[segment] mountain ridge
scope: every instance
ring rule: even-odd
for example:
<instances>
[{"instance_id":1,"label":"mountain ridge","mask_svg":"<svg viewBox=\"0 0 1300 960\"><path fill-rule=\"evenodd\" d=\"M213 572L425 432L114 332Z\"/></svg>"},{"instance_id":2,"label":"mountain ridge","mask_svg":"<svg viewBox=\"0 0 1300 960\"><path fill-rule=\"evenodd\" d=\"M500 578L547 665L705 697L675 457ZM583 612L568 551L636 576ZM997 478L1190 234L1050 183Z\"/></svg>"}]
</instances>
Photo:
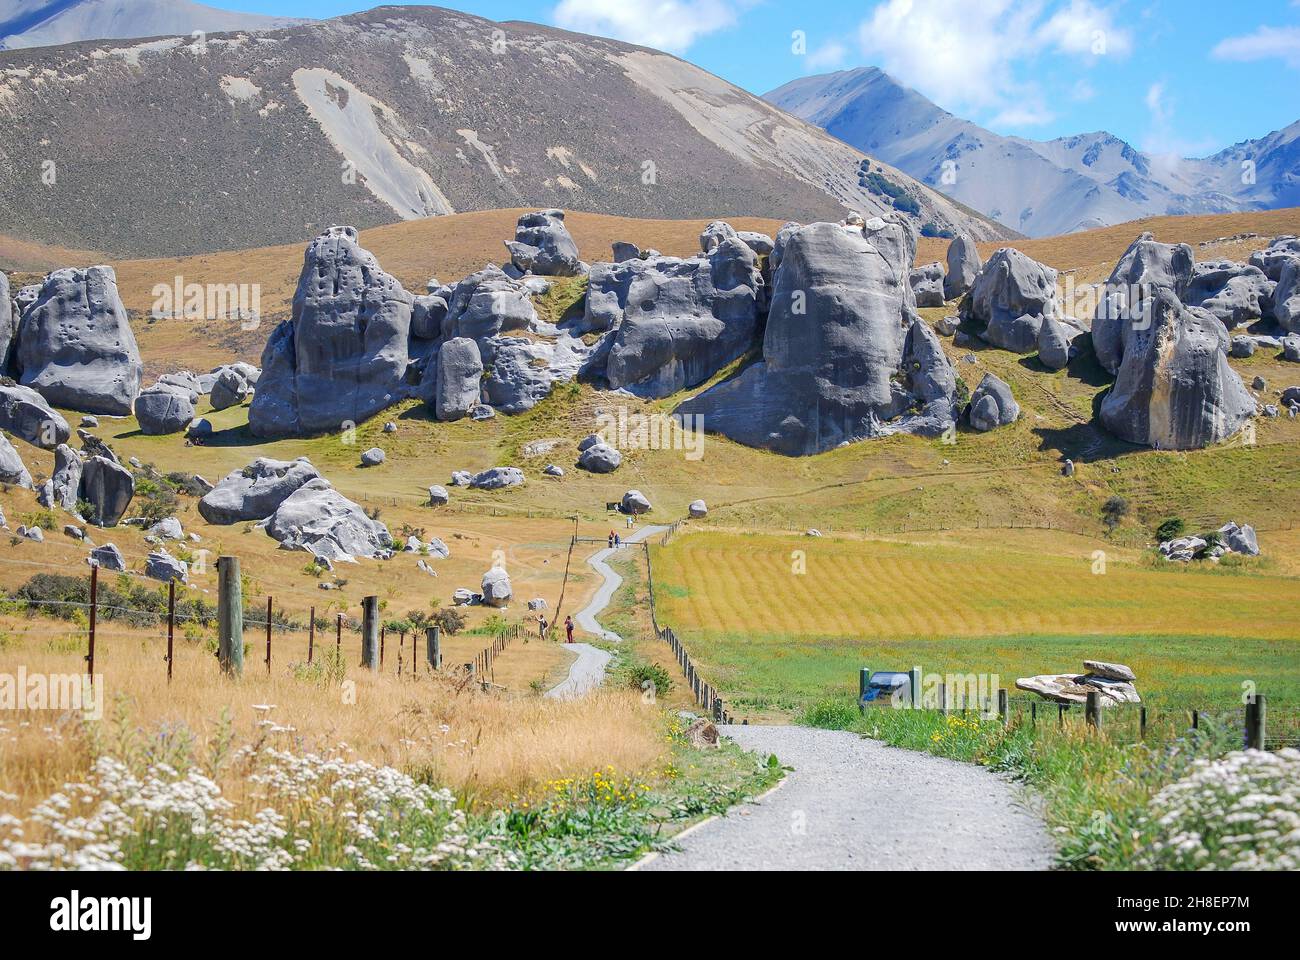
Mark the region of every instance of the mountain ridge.
<instances>
[{"instance_id":1,"label":"mountain ridge","mask_svg":"<svg viewBox=\"0 0 1300 960\"><path fill-rule=\"evenodd\" d=\"M147 38L168 35L189 35L194 31L212 32L275 29L305 21L299 18L278 17L224 10L186 0L0 0L0 51L64 44L88 40Z\"/></svg>"},{"instance_id":2,"label":"mountain ridge","mask_svg":"<svg viewBox=\"0 0 1300 960\"><path fill-rule=\"evenodd\" d=\"M999 135L946 111L874 66L797 79L765 94L764 99L823 128L849 144L872 153L999 222L1031 236L1050 236L1158 215L1212 214L1300 205L1300 122L1262 138L1237 144L1207 158L1177 160L1148 155L1105 130L1040 141ZM1244 182L1242 161L1255 160L1255 184Z\"/></svg>"}]
</instances>

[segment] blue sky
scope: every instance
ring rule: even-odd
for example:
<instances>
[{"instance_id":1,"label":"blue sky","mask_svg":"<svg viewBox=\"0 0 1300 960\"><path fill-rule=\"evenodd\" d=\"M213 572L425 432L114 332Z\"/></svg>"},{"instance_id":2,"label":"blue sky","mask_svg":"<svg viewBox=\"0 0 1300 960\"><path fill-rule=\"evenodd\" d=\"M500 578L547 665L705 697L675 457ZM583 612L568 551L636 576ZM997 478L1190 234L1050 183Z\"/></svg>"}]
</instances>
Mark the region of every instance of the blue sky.
<instances>
[{"instance_id":1,"label":"blue sky","mask_svg":"<svg viewBox=\"0 0 1300 960\"><path fill-rule=\"evenodd\" d=\"M531 20L668 49L753 92L761 94L795 77L863 65L880 66L947 109L1001 133L1043 139L1104 129L1151 153L1202 156L1241 140L1259 137L1300 120L1300 0L804 0L443 0L445 5L496 20ZM208 0L215 5L249 11L320 18L366 9L379 4L344 0Z\"/></svg>"}]
</instances>

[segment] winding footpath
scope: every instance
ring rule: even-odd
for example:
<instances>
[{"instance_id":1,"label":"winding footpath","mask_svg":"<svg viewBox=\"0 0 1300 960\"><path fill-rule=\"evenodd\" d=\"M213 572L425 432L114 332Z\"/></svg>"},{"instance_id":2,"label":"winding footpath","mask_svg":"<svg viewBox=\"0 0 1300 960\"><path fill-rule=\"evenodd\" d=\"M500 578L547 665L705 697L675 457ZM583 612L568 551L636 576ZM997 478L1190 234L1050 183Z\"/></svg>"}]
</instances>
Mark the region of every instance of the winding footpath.
<instances>
[{"instance_id":1,"label":"winding footpath","mask_svg":"<svg viewBox=\"0 0 1300 960\"><path fill-rule=\"evenodd\" d=\"M789 771L781 784L764 795L686 831L677 838L678 851L646 857L632 869L662 871L805 870L1045 870L1052 865L1053 847L1041 819L1024 805L1019 787L981 767L896 748L846 732L791 726L732 726L720 730L744 749L761 754L774 754ZM606 562L616 551L604 548L587 560L603 581L590 602L573 617L585 631L615 644L623 638L602 627L598 619L623 581ZM578 655L567 678L546 694L554 699L579 697L601 685L611 654L589 644L572 644ZM649 525L634 531L623 543L637 543L668 528Z\"/></svg>"},{"instance_id":2,"label":"winding footpath","mask_svg":"<svg viewBox=\"0 0 1300 960\"><path fill-rule=\"evenodd\" d=\"M678 852L648 856L633 869L678 871L791 870L1045 870L1051 866L1053 847L1040 818L1024 806L1019 787L984 768L885 745L849 732L790 726L728 726L720 730L746 750L776 755L783 765L794 768L776 789L680 835Z\"/></svg>"},{"instance_id":3,"label":"winding footpath","mask_svg":"<svg viewBox=\"0 0 1300 960\"><path fill-rule=\"evenodd\" d=\"M562 699L579 697L598 687L604 679L607 666L612 657L608 652L586 643L565 644L566 649L576 652L577 656L566 679L547 692L546 697ZM612 631L605 630L596 618L606 609L623 580L606 562L619 548L599 550L587 562L602 578L602 583L588 605L574 615L575 622L581 629L608 642L621 642L622 638ZM622 539L623 545L636 544L649 537L666 531L668 527L651 525L638 528Z\"/></svg>"}]
</instances>

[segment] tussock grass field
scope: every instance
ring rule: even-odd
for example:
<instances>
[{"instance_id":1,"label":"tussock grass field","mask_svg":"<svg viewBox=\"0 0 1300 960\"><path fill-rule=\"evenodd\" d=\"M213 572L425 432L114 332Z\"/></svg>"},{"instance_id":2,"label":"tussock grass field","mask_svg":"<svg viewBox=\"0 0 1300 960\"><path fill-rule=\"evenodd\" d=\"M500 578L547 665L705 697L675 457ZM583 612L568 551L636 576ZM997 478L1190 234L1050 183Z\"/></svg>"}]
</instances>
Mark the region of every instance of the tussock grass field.
<instances>
[{"instance_id":1,"label":"tussock grass field","mask_svg":"<svg viewBox=\"0 0 1300 960\"><path fill-rule=\"evenodd\" d=\"M734 703L762 710L797 711L815 699L855 691L858 668L905 669L918 664L928 672L998 674L1007 687L1019 676L1081 670L1084 657L1128 663L1135 669L1143 695L1158 701L1231 701L1249 680L1281 702L1300 703L1300 581L1263 561L1238 562L1210 571L1158 566L1141 553L1074 536L1044 531L985 531L967 541L953 533L928 543L714 533L687 535L652 550L659 621L674 627L706 674ZM1105 574L1093 574L1095 550L1106 551Z\"/></svg>"}]
</instances>

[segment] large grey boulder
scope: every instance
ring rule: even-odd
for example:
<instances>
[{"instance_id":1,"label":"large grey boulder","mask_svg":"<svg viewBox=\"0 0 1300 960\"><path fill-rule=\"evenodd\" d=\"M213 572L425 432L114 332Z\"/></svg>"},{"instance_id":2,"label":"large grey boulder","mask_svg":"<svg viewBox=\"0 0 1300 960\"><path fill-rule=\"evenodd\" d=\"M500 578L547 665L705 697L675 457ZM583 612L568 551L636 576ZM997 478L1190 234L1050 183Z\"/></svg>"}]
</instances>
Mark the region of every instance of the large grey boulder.
<instances>
[{"instance_id":1,"label":"large grey boulder","mask_svg":"<svg viewBox=\"0 0 1300 960\"><path fill-rule=\"evenodd\" d=\"M1283 357L1286 361L1300 363L1300 334L1292 334L1282 339Z\"/></svg>"},{"instance_id":2,"label":"large grey boulder","mask_svg":"<svg viewBox=\"0 0 1300 960\"><path fill-rule=\"evenodd\" d=\"M872 218L859 230L822 222L780 233L776 244L781 256L774 283L761 361L677 407L679 416L701 416L704 429L725 435L744 444L795 456L827 451L843 443L899 431L929 433L935 426L934 418L908 416L919 405L951 405L951 398L935 397L930 387L948 382L938 341L917 333L912 345L926 347L913 359L906 355L909 331L919 324L907 275L917 242L909 224L900 219ZM926 355L933 369L910 369ZM929 386L917 392L918 382Z\"/></svg>"},{"instance_id":3,"label":"large grey boulder","mask_svg":"<svg viewBox=\"0 0 1300 960\"><path fill-rule=\"evenodd\" d=\"M165 582L176 581L182 583L188 582L188 563L173 557L164 549L160 549L149 554L146 561L146 576Z\"/></svg>"},{"instance_id":4,"label":"large grey boulder","mask_svg":"<svg viewBox=\"0 0 1300 960\"><path fill-rule=\"evenodd\" d=\"M502 489L523 485L526 477L521 469L514 467L493 467L476 474L471 479L468 485L473 489L493 490Z\"/></svg>"},{"instance_id":5,"label":"large grey boulder","mask_svg":"<svg viewBox=\"0 0 1300 960\"><path fill-rule=\"evenodd\" d=\"M1273 310L1275 284L1257 267L1225 260L1202 262L1195 265L1192 279L1181 299L1185 305L1200 307L1211 313L1229 329L1258 320Z\"/></svg>"},{"instance_id":6,"label":"large grey boulder","mask_svg":"<svg viewBox=\"0 0 1300 960\"><path fill-rule=\"evenodd\" d=\"M513 264L519 271L545 276L574 276L582 272L578 249L564 222L565 214L562 210L552 209L525 214L518 219L514 241L506 243Z\"/></svg>"},{"instance_id":7,"label":"large grey boulder","mask_svg":"<svg viewBox=\"0 0 1300 960\"><path fill-rule=\"evenodd\" d=\"M631 261L620 266L615 275L601 275L616 282L616 311L610 321L616 329L610 338L603 373L611 389L625 388L641 396L662 397L699 384L753 347L759 324L758 298L763 285L754 251L735 235L718 242L707 255L683 260L668 258Z\"/></svg>"},{"instance_id":8,"label":"large grey boulder","mask_svg":"<svg viewBox=\"0 0 1300 960\"><path fill-rule=\"evenodd\" d=\"M450 500L450 495L446 488L440 485L431 485L428 490L430 505L437 506L446 505Z\"/></svg>"},{"instance_id":9,"label":"large grey boulder","mask_svg":"<svg viewBox=\"0 0 1300 960\"><path fill-rule=\"evenodd\" d=\"M378 466L384 463L386 459L385 451L376 447L367 450L362 453L360 457L360 463L362 467L371 467Z\"/></svg>"},{"instance_id":10,"label":"large grey boulder","mask_svg":"<svg viewBox=\"0 0 1300 960\"><path fill-rule=\"evenodd\" d=\"M1008 384L993 374L987 373L970 397L969 420L972 428L981 432L986 432L1015 422L1020 417L1020 409Z\"/></svg>"},{"instance_id":11,"label":"large grey boulder","mask_svg":"<svg viewBox=\"0 0 1300 960\"><path fill-rule=\"evenodd\" d=\"M981 337L991 344L1016 353L1028 353L1036 350L1039 332L1044 316L1059 316L1060 310L1057 298L1057 271L1028 257L1014 248L1002 248L995 253L976 278L969 297L962 304L963 313L984 326Z\"/></svg>"},{"instance_id":12,"label":"large grey boulder","mask_svg":"<svg viewBox=\"0 0 1300 960\"><path fill-rule=\"evenodd\" d=\"M696 519L705 518L708 514L708 510L706 502L700 498L688 504L688 513L691 518Z\"/></svg>"},{"instance_id":13,"label":"large grey boulder","mask_svg":"<svg viewBox=\"0 0 1300 960\"><path fill-rule=\"evenodd\" d=\"M1228 334L1221 324L1204 310L1184 307L1170 287L1160 287L1139 308L1149 319L1149 325L1125 324L1122 328L1122 360L1115 384L1102 401L1100 410L1103 423L1113 434L1131 442L1168 450L1196 449L1216 443L1236 433L1255 413L1255 401L1227 360Z\"/></svg>"},{"instance_id":14,"label":"large grey boulder","mask_svg":"<svg viewBox=\"0 0 1300 960\"><path fill-rule=\"evenodd\" d=\"M31 475L25 466L20 456L5 434L0 433L0 482L16 485L25 489L31 489L33 484Z\"/></svg>"},{"instance_id":15,"label":"large grey boulder","mask_svg":"<svg viewBox=\"0 0 1300 960\"><path fill-rule=\"evenodd\" d=\"M180 388L164 385L156 385L138 394L135 404L135 413L141 432L147 435L163 435L180 432L194 419L195 409L189 393Z\"/></svg>"},{"instance_id":16,"label":"large grey boulder","mask_svg":"<svg viewBox=\"0 0 1300 960\"><path fill-rule=\"evenodd\" d=\"M443 338L466 337L480 342L503 333L532 330L539 321L526 284L509 276L498 267L488 266L483 270L460 281L451 289L447 313L442 326Z\"/></svg>"},{"instance_id":17,"label":"large grey boulder","mask_svg":"<svg viewBox=\"0 0 1300 960\"><path fill-rule=\"evenodd\" d=\"M1059 319L1055 317L1044 317L1038 336L1038 359L1050 370L1060 370L1065 368L1078 351L1076 343L1085 332L1072 318Z\"/></svg>"},{"instance_id":18,"label":"large grey boulder","mask_svg":"<svg viewBox=\"0 0 1300 960\"><path fill-rule=\"evenodd\" d=\"M982 260L974 240L965 235L959 235L950 242L946 255L947 270L944 279L944 298L948 301L960 299L970 291L983 265Z\"/></svg>"},{"instance_id":19,"label":"large grey boulder","mask_svg":"<svg viewBox=\"0 0 1300 960\"><path fill-rule=\"evenodd\" d=\"M598 442L581 450L578 461L578 467L593 473L604 474L612 473L621 465L622 455L618 450L603 442Z\"/></svg>"},{"instance_id":20,"label":"large grey boulder","mask_svg":"<svg viewBox=\"0 0 1300 960\"><path fill-rule=\"evenodd\" d=\"M0 271L0 377L13 375L14 350L16 346L17 338L19 315L14 307L9 280L4 273Z\"/></svg>"},{"instance_id":21,"label":"large grey boulder","mask_svg":"<svg viewBox=\"0 0 1300 960\"><path fill-rule=\"evenodd\" d=\"M1151 319L1144 309L1153 303L1152 294L1158 289L1168 290L1181 301L1192 281L1195 270L1194 250L1187 244L1164 244L1154 240L1150 233L1144 233L1131 244L1119 261L1101 290L1091 331L1094 351L1102 367L1111 373L1117 373L1123 358L1123 345L1128 330L1148 327Z\"/></svg>"},{"instance_id":22,"label":"large grey boulder","mask_svg":"<svg viewBox=\"0 0 1300 960\"><path fill-rule=\"evenodd\" d=\"M1288 260L1284 265L1273 293L1274 315L1279 324L1288 332L1300 333L1300 256Z\"/></svg>"},{"instance_id":23,"label":"large grey boulder","mask_svg":"<svg viewBox=\"0 0 1300 960\"><path fill-rule=\"evenodd\" d=\"M270 515L293 493L308 482L321 476L309 460L280 461L267 458L258 458L245 467L231 472L198 501L198 510L206 521L215 525L229 525L241 522L260 520Z\"/></svg>"},{"instance_id":24,"label":"large grey boulder","mask_svg":"<svg viewBox=\"0 0 1300 960\"><path fill-rule=\"evenodd\" d=\"M433 381L432 396L435 416L441 421L453 421L466 417L481 400L484 367L479 346L473 339L458 336L443 343L439 350L435 361L426 372L425 381L426 389L431 376Z\"/></svg>"},{"instance_id":25,"label":"large grey boulder","mask_svg":"<svg viewBox=\"0 0 1300 960\"><path fill-rule=\"evenodd\" d=\"M739 239L738 233L728 222L717 220L708 224L700 236L700 249L706 255L712 252L723 243L732 240Z\"/></svg>"},{"instance_id":26,"label":"large grey boulder","mask_svg":"<svg viewBox=\"0 0 1300 960\"><path fill-rule=\"evenodd\" d=\"M128 507L135 491L135 480L131 471L117 463L102 456L93 456L83 464L83 468L78 499L89 504L89 515L84 518L95 526L106 527L116 526Z\"/></svg>"},{"instance_id":27,"label":"large grey boulder","mask_svg":"<svg viewBox=\"0 0 1300 960\"><path fill-rule=\"evenodd\" d=\"M936 262L912 269L909 278L918 308L941 307L945 304L944 284L945 276L943 264Z\"/></svg>"},{"instance_id":28,"label":"large grey boulder","mask_svg":"<svg viewBox=\"0 0 1300 960\"><path fill-rule=\"evenodd\" d=\"M0 383L0 429L6 430L31 444L49 449L68 441L71 435L71 430L65 418L52 409L41 394L30 388L17 385Z\"/></svg>"},{"instance_id":29,"label":"large grey boulder","mask_svg":"<svg viewBox=\"0 0 1300 960\"><path fill-rule=\"evenodd\" d=\"M409 395L404 384L413 298L397 280L383 271L372 254L358 244L355 227L333 227L309 243L293 301L291 318L278 325L271 335L262 356L262 372L249 413L249 427L256 436L270 438L316 434L341 429L346 424L358 424Z\"/></svg>"},{"instance_id":30,"label":"large grey boulder","mask_svg":"<svg viewBox=\"0 0 1300 960\"><path fill-rule=\"evenodd\" d=\"M46 276L36 299L23 313L18 332L17 362L22 384L39 391L52 405L85 413L129 415L139 390L143 368L138 348L118 291L114 270L106 265L84 269L60 269Z\"/></svg>"},{"instance_id":31,"label":"large grey boulder","mask_svg":"<svg viewBox=\"0 0 1300 960\"><path fill-rule=\"evenodd\" d=\"M411 334L415 339L434 340L441 338L443 325L448 311L448 302L442 295L430 293L415 298L412 309L411 322Z\"/></svg>"},{"instance_id":32,"label":"large grey boulder","mask_svg":"<svg viewBox=\"0 0 1300 960\"><path fill-rule=\"evenodd\" d=\"M302 550L332 561L354 561L357 557L384 558L392 553L393 541L385 525L370 518L361 507L334 490L327 480L318 477L309 481L290 494L262 524L269 536L278 541L284 549Z\"/></svg>"},{"instance_id":33,"label":"large grey boulder","mask_svg":"<svg viewBox=\"0 0 1300 960\"><path fill-rule=\"evenodd\" d=\"M232 367L226 367L215 379L210 390L210 400L213 410L220 410L239 405L245 401L251 391L250 386L243 376Z\"/></svg>"},{"instance_id":34,"label":"large grey boulder","mask_svg":"<svg viewBox=\"0 0 1300 960\"><path fill-rule=\"evenodd\" d=\"M638 490L629 490L624 495L621 501L622 512L626 514L639 515L652 511L652 506L648 498Z\"/></svg>"},{"instance_id":35,"label":"large grey boulder","mask_svg":"<svg viewBox=\"0 0 1300 960\"><path fill-rule=\"evenodd\" d=\"M118 572L126 572L125 558L118 547L112 543L108 543L92 549L88 559L91 563L109 571Z\"/></svg>"},{"instance_id":36,"label":"large grey boulder","mask_svg":"<svg viewBox=\"0 0 1300 960\"><path fill-rule=\"evenodd\" d=\"M1248 262L1262 271L1272 282L1280 280L1281 272L1289 261L1300 258L1300 238L1292 236L1280 236L1275 238L1267 249L1253 253Z\"/></svg>"},{"instance_id":37,"label":"large grey boulder","mask_svg":"<svg viewBox=\"0 0 1300 960\"><path fill-rule=\"evenodd\" d=\"M481 585L482 601L485 605L498 608L505 607L512 598L512 587L508 574L504 567L493 567L483 575Z\"/></svg>"},{"instance_id":38,"label":"large grey boulder","mask_svg":"<svg viewBox=\"0 0 1300 960\"><path fill-rule=\"evenodd\" d=\"M525 412L549 395L556 384L575 379L592 350L579 339L563 334L555 339L530 339L522 337L495 337L485 342L485 360L490 358L491 373L482 381L482 394L492 408L511 415Z\"/></svg>"},{"instance_id":39,"label":"large grey boulder","mask_svg":"<svg viewBox=\"0 0 1300 960\"><path fill-rule=\"evenodd\" d=\"M65 510L72 512L77 509L83 465L80 455L67 444L60 444L55 450L55 464L51 482L54 501Z\"/></svg>"},{"instance_id":40,"label":"large grey boulder","mask_svg":"<svg viewBox=\"0 0 1300 960\"><path fill-rule=\"evenodd\" d=\"M1256 532L1251 525L1239 525L1231 521L1220 528L1219 532L1225 545L1229 551L1247 556L1258 556L1260 552Z\"/></svg>"},{"instance_id":41,"label":"large grey boulder","mask_svg":"<svg viewBox=\"0 0 1300 960\"><path fill-rule=\"evenodd\" d=\"M207 392L204 388L197 375L189 371L184 370L166 373L158 377L157 383L180 388L192 394L192 401L197 402L199 396Z\"/></svg>"}]
</instances>

